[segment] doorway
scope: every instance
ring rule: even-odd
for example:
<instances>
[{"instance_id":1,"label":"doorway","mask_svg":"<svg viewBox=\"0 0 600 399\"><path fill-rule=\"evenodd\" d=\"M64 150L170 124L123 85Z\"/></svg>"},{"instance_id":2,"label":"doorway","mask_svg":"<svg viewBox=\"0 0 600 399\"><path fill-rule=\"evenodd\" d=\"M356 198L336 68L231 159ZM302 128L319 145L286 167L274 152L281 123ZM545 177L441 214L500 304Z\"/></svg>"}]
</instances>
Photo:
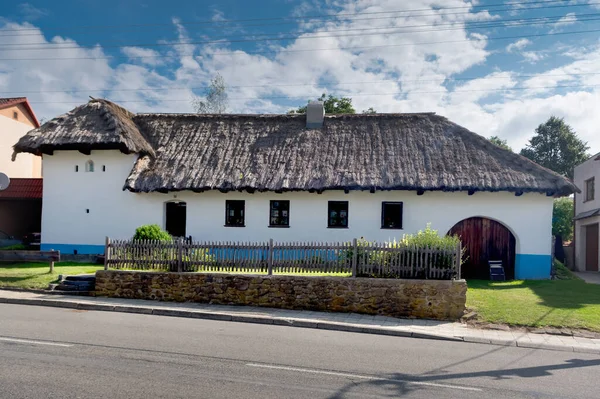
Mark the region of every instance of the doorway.
<instances>
[{"instance_id":1,"label":"doorway","mask_svg":"<svg viewBox=\"0 0 600 399\"><path fill-rule=\"evenodd\" d=\"M166 202L166 219L165 223L166 227L166 231L174 237L186 237L186 202Z\"/></svg>"},{"instance_id":2,"label":"doorway","mask_svg":"<svg viewBox=\"0 0 600 399\"><path fill-rule=\"evenodd\" d=\"M586 247L586 271L599 271L599 224L594 224L585 226Z\"/></svg>"},{"instance_id":3,"label":"doorway","mask_svg":"<svg viewBox=\"0 0 600 399\"><path fill-rule=\"evenodd\" d=\"M463 220L458 223L449 231L448 235L458 235L465 250L465 262L462 267L462 278L471 279L481 279L488 280L490 276L488 260L501 260L504 266L505 274L507 279L514 279L515 254L516 242L515 238L511 231L501 223L487 218L479 217L474 217Z\"/></svg>"}]
</instances>

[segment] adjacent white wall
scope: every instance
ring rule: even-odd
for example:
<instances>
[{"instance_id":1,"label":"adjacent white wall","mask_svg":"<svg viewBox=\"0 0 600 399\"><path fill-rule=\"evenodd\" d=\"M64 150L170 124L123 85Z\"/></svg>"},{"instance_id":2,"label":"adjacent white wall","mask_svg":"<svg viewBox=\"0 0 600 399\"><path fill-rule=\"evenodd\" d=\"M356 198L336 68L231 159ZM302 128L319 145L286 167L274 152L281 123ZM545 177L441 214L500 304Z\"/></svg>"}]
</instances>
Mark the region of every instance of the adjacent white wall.
<instances>
[{"instance_id":1,"label":"adjacent white wall","mask_svg":"<svg viewBox=\"0 0 600 399\"><path fill-rule=\"evenodd\" d=\"M33 129L33 127L24 123L14 120L3 115L0 115L0 172L7 174L10 178L26 178L41 177L41 170L39 162L36 162L34 155L25 153L19 154L14 162L11 160L13 152L13 145L17 143L19 139L29 131Z\"/></svg>"},{"instance_id":2,"label":"adjacent white wall","mask_svg":"<svg viewBox=\"0 0 600 399\"><path fill-rule=\"evenodd\" d=\"M575 193L575 213L577 214L591 210L600 208L600 161L595 160L600 154L597 154L585 162L577 166L574 171L574 183L581 191L581 193ZM591 178L595 178L595 193L594 200L590 201L584 202L585 194L585 181Z\"/></svg>"},{"instance_id":3,"label":"adjacent white wall","mask_svg":"<svg viewBox=\"0 0 600 399\"><path fill-rule=\"evenodd\" d=\"M52 156L44 156L44 195L42 233L42 243L58 244L103 245L106 236L118 239L130 238L137 226L154 223L164 226L165 202L176 199L187 202L187 234L198 240L252 241L273 239L281 241L326 241L349 240L356 237L381 241L401 237L406 233L414 233L432 223L433 228L444 234L461 220L475 216L488 217L502 222L515 234L517 241L517 253L550 255L551 242L551 223L553 199L542 194L526 194L518 197L510 193L480 193L470 196L465 193L426 192L422 197L413 192L352 192L348 194L341 192L326 192L320 195L302 192L282 193L221 193L213 191L203 193L183 192L166 194L154 193L135 194L121 189L137 157L114 151L94 151L90 157L74 151L58 151ZM380 230L381 201L404 201L404 230ZM327 229L327 203L330 199L349 201L349 229ZM290 200L290 228L268 228L269 203L271 199ZM246 201L246 228L225 227L225 199L241 199ZM95 173L85 172L85 162L91 158L95 163ZM79 172L75 172L75 165L79 165ZM101 172L104 164L107 172Z\"/></svg>"}]
</instances>

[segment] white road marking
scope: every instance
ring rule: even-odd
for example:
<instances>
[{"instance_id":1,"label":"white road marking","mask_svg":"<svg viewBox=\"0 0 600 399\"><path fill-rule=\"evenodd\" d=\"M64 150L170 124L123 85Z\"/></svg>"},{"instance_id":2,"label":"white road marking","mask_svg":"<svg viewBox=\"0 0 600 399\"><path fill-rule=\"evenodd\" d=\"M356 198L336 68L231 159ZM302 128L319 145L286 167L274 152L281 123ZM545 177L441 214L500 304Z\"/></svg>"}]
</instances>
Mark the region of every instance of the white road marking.
<instances>
[{"instance_id":1,"label":"white road marking","mask_svg":"<svg viewBox=\"0 0 600 399\"><path fill-rule=\"evenodd\" d=\"M453 385L442 384L426 382L405 380L394 379L361 375L328 371L311 369L263 364L248 363L246 366L261 368L284 370L307 373L328 375L344 377L367 380L396 382L410 384L433 387L452 389L468 391L475 391L479 392L483 391L482 389L470 387Z\"/></svg>"},{"instance_id":2,"label":"white road marking","mask_svg":"<svg viewBox=\"0 0 600 399\"><path fill-rule=\"evenodd\" d=\"M32 340L20 339L10 338L0 337L0 341L28 344L43 345L51 346L66 347L71 347L74 345L69 344L65 344L49 342L38 341Z\"/></svg>"}]
</instances>

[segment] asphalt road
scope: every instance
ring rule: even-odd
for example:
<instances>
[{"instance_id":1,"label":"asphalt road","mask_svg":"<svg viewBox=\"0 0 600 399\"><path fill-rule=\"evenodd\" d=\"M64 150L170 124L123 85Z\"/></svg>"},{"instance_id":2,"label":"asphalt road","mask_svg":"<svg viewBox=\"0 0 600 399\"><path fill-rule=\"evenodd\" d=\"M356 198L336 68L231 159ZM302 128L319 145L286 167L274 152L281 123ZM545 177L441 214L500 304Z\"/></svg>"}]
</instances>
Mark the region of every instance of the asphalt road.
<instances>
[{"instance_id":1,"label":"asphalt road","mask_svg":"<svg viewBox=\"0 0 600 399\"><path fill-rule=\"evenodd\" d=\"M600 356L519 348L416 339L276 326L117 313L0 304L0 398L228 398L384 398L396 397L421 398L600 398Z\"/></svg>"}]
</instances>

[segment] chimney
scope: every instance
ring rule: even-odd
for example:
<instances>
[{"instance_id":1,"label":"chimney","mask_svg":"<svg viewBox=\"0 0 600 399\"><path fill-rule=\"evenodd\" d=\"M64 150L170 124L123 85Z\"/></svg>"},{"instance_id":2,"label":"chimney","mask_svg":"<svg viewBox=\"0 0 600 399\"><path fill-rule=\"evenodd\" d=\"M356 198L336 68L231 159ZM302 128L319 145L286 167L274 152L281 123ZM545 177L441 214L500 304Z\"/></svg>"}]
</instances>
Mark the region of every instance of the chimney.
<instances>
[{"instance_id":1,"label":"chimney","mask_svg":"<svg viewBox=\"0 0 600 399\"><path fill-rule=\"evenodd\" d=\"M312 101L308 103L306 113L306 128L321 128L323 125L325 112L323 102L317 101Z\"/></svg>"}]
</instances>

